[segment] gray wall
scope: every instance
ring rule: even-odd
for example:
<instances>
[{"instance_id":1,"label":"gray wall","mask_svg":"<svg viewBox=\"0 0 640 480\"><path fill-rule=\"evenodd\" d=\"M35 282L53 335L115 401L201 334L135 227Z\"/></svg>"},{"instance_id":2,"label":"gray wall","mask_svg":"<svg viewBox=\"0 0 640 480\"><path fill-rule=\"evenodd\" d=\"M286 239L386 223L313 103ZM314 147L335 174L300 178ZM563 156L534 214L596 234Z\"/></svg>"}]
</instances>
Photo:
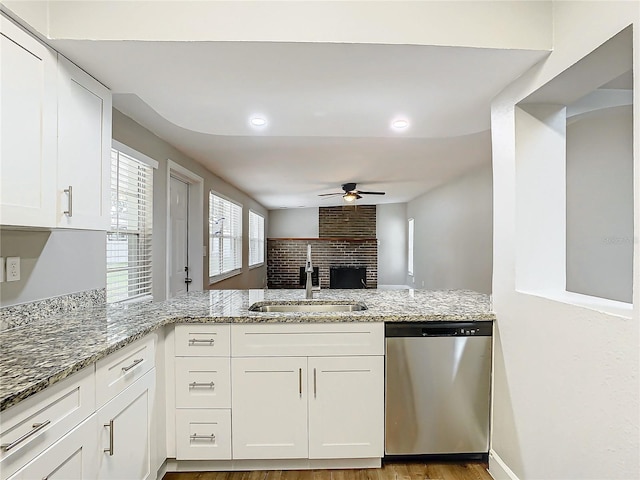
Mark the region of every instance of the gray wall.
<instances>
[{"instance_id":1,"label":"gray wall","mask_svg":"<svg viewBox=\"0 0 640 480\"><path fill-rule=\"evenodd\" d=\"M378 285L406 285L407 267L407 203L398 203L396 204L381 204L377 206L377 218L378 260Z\"/></svg>"},{"instance_id":2,"label":"gray wall","mask_svg":"<svg viewBox=\"0 0 640 480\"><path fill-rule=\"evenodd\" d=\"M2 228L0 232L0 253L1 257L16 256L21 257L21 280L14 282L5 282L0 284L0 306L6 306L30 302L56 296L89 290L105 288L106 280L105 244L106 240L105 232L70 230L37 231L9 230Z\"/></svg>"},{"instance_id":3,"label":"gray wall","mask_svg":"<svg viewBox=\"0 0 640 480\"><path fill-rule=\"evenodd\" d=\"M269 221L268 238L319 238L319 207L313 207L311 208L279 209L269 211Z\"/></svg>"},{"instance_id":4,"label":"gray wall","mask_svg":"<svg viewBox=\"0 0 640 480\"><path fill-rule=\"evenodd\" d=\"M167 197L167 180L168 158L204 179L204 194L203 219L204 225L202 245L208 245L208 192L213 190L243 205L243 264L242 273L222 281L214 283L210 288L221 289L234 289L261 288L266 285L266 261L264 266L248 269L248 210L251 209L265 216L265 231L268 231L269 219L268 211L245 193L234 187L209 171L201 165L114 108L113 115L113 138L118 141L158 161L160 165L154 174L154 206L153 227L155 234L153 240L153 292L154 300L162 300L165 296L166 260ZM209 287L208 266L208 257L203 257L203 284L205 289Z\"/></svg>"},{"instance_id":5,"label":"gray wall","mask_svg":"<svg viewBox=\"0 0 640 480\"><path fill-rule=\"evenodd\" d=\"M567 126L567 169L566 173L567 189L567 204L566 289L573 292L632 303L633 229L633 130L632 106L626 106L599 110L569 120Z\"/></svg>"},{"instance_id":6,"label":"gray wall","mask_svg":"<svg viewBox=\"0 0 640 480\"><path fill-rule=\"evenodd\" d=\"M470 172L466 175L410 201L407 206L407 217L415 219L414 256L414 277L407 276L407 285L417 288L438 289L469 289L485 293L492 293L492 175L491 166L487 165Z\"/></svg>"}]
</instances>

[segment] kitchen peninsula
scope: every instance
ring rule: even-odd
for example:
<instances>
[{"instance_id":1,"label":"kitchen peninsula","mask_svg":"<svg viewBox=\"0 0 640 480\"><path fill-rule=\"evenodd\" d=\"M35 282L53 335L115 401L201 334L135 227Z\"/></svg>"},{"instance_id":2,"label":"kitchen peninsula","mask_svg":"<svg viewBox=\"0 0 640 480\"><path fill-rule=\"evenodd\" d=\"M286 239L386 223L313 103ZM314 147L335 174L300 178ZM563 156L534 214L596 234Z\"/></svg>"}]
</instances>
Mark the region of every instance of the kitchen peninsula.
<instances>
[{"instance_id":1,"label":"kitchen peninsula","mask_svg":"<svg viewBox=\"0 0 640 480\"><path fill-rule=\"evenodd\" d=\"M205 447L228 443L205 458L232 461L263 458L263 468L273 458L335 459L343 456L334 453L313 455L311 439L302 443L310 449L300 454L248 452L243 458L235 442L243 428L234 420L234 454L231 460L231 412L245 407L239 402L241 389L251 387L254 381L243 384L237 370L243 362L254 361L256 365L303 359L305 363L290 369L295 373L296 399L304 399L304 418L312 419L311 406L307 414L307 399L316 396L316 367L311 365L313 360L363 362L368 358L375 361L376 376L368 384L380 401L373 412L381 425L384 322L448 322L494 320L489 296L470 291L384 290L324 290L314 293L313 304L355 302L366 304L367 310L346 312L305 312L267 313L250 311L251 305L272 302L297 304L303 300L304 292L299 290L212 290L190 293L159 303L135 303L83 308L37 320L0 333L3 354L0 360L0 406L3 442L16 440L23 431L11 429L13 412L22 413L28 403L45 398L62 384L94 372L96 378L85 389L97 391L88 415L105 409L146 380L140 405L146 407L131 417L150 416L152 412L167 420L167 435L180 438L181 429L185 429L186 445L169 443L168 451L163 445L153 462L154 453L142 455L148 467L139 478L156 478L157 468L167 457L188 460L200 459ZM261 325L262 331L248 332L255 338L265 331L266 324L272 324L274 343L249 345L240 340L240 330ZM108 446L104 457L108 460L113 453L114 416L107 415L97 427ZM287 329L304 329L307 324L314 324L314 333L306 333L305 345L287 345L280 335L291 334ZM382 453L370 455L353 447L345 457L352 461L345 466L372 465L370 457L381 457ZM309 335L328 333L327 328L336 340L323 341L321 346L312 345ZM204 423L227 428L229 435L202 430ZM32 415L27 418L27 434L41 424ZM215 370L216 381L200 379L204 370ZM363 343L353 342L354 332L360 334L366 330L368 340ZM297 463L295 468L324 468L322 463ZM10 470L26 468L23 459ZM234 402L232 408L230 376L233 380ZM365 367L358 364L349 368L360 371ZM206 408L199 404L204 397L209 402ZM232 468L232 464L223 462L220 468ZM286 352L275 356L276 346ZM1 459L5 468L6 448ZM259 401L268 401L266 392Z\"/></svg>"}]
</instances>

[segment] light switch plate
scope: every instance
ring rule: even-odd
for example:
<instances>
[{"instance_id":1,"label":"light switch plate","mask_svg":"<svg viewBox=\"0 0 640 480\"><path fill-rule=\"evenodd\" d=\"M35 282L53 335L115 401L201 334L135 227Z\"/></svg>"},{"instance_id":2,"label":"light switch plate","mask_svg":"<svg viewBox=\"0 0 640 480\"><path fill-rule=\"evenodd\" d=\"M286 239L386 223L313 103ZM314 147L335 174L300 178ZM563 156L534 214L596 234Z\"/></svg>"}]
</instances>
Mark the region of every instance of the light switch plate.
<instances>
[{"instance_id":1,"label":"light switch plate","mask_svg":"<svg viewBox=\"0 0 640 480\"><path fill-rule=\"evenodd\" d=\"M0 283L4 282L5 280L5 259L4 257L0 257Z\"/></svg>"},{"instance_id":2,"label":"light switch plate","mask_svg":"<svg viewBox=\"0 0 640 480\"><path fill-rule=\"evenodd\" d=\"M20 280L20 257L6 257L6 282L16 281Z\"/></svg>"}]
</instances>

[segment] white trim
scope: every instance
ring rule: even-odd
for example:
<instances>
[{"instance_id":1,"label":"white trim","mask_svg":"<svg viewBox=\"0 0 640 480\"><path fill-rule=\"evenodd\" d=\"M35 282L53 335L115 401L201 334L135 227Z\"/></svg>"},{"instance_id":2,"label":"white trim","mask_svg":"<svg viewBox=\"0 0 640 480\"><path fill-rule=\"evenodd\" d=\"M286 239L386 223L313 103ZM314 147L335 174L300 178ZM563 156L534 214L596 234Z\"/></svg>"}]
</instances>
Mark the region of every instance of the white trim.
<instances>
[{"instance_id":1,"label":"white trim","mask_svg":"<svg viewBox=\"0 0 640 480\"><path fill-rule=\"evenodd\" d=\"M170 237L170 180L172 176L189 184L189 220L188 251L190 271L192 282L189 287L190 291L198 291L203 290L204 266L204 249L202 243L204 226L202 220L204 213L204 179L171 159L167 159L166 196L166 222L167 227L165 233L165 299L169 298L170 290L169 274L168 270L170 263L169 241Z\"/></svg>"},{"instance_id":2,"label":"white trim","mask_svg":"<svg viewBox=\"0 0 640 480\"><path fill-rule=\"evenodd\" d=\"M117 150L127 155L132 157L141 162L144 163L154 169L158 169L159 163L155 160L140 152L112 138L112 147Z\"/></svg>"},{"instance_id":3,"label":"white trim","mask_svg":"<svg viewBox=\"0 0 640 480\"><path fill-rule=\"evenodd\" d=\"M488 473L496 480L520 480L517 476L506 464L495 451L491 449L489 453L489 468Z\"/></svg>"},{"instance_id":4,"label":"white trim","mask_svg":"<svg viewBox=\"0 0 640 480\"><path fill-rule=\"evenodd\" d=\"M214 189L210 189L209 191L210 195L212 193L216 196L228 201L240 207L244 210L244 205L240 202L220 193Z\"/></svg>"},{"instance_id":5,"label":"white trim","mask_svg":"<svg viewBox=\"0 0 640 480\"><path fill-rule=\"evenodd\" d=\"M325 469L356 469L381 468L381 458L333 459L281 459L273 460L269 459L261 460L198 460L194 461L182 460L182 461L169 458L167 461L167 472L207 471L245 471L278 470L302 470Z\"/></svg>"},{"instance_id":6,"label":"white trim","mask_svg":"<svg viewBox=\"0 0 640 480\"><path fill-rule=\"evenodd\" d=\"M209 281L210 285L214 284L218 282L222 281L240 274L242 273L242 268L239 268L216 276L210 277L209 276Z\"/></svg>"}]
</instances>

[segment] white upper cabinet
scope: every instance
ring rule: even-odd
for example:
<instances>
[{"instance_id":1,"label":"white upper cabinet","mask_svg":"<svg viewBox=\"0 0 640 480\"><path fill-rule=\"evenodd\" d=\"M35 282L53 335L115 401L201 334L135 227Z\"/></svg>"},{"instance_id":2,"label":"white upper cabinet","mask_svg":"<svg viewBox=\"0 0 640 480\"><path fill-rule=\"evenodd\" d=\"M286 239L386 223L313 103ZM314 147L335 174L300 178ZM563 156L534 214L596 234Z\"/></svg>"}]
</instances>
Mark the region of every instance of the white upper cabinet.
<instances>
[{"instance_id":1,"label":"white upper cabinet","mask_svg":"<svg viewBox=\"0 0 640 480\"><path fill-rule=\"evenodd\" d=\"M56 142L56 54L3 16L0 16L0 68L2 73L0 77L0 103L1 107L0 140L0 224L5 225L51 227L55 224L56 205L55 198L56 157L57 153Z\"/></svg>"},{"instance_id":2,"label":"white upper cabinet","mask_svg":"<svg viewBox=\"0 0 640 480\"><path fill-rule=\"evenodd\" d=\"M109 90L93 78L4 17L0 16L1 63L0 96L1 114L0 133L0 225L27 227L68 228L107 230L109 226L110 195L111 97Z\"/></svg>"},{"instance_id":3,"label":"white upper cabinet","mask_svg":"<svg viewBox=\"0 0 640 480\"><path fill-rule=\"evenodd\" d=\"M58 56L58 134L57 213L56 224L60 227L101 230L109 229L110 213L110 158L111 136L111 95L108 89L63 57Z\"/></svg>"}]
</instances>

